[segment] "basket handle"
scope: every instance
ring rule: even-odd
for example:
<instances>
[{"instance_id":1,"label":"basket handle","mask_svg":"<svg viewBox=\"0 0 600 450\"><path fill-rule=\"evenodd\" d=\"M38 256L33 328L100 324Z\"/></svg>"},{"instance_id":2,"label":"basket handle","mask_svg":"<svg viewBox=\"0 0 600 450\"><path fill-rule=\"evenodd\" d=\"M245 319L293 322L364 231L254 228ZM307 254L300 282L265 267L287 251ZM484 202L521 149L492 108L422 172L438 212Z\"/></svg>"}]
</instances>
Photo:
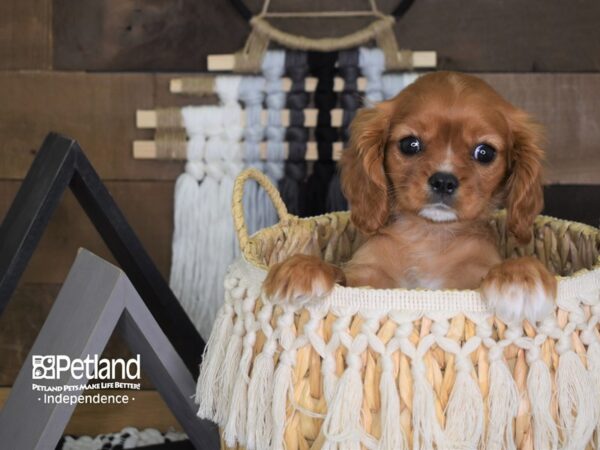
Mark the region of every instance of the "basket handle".
<instances>
[{"instance_id":1,"label":"basket handle","mask_svg":"<svg viewBox=\"0 0 600 450\"><path fill-rule=\"evenodd\" d=\"M250 168L243 171L237 176L234 184L232 210L234 224L242 252L246 255L249 244L249 239L247 226L243 206L243 196L245 183L249 180L255 180L266 191L274 205L281 222L288 220L290 216L277 188L275 187L268 177L258 170L253 168Z\"/></svg>"}]
</instances>

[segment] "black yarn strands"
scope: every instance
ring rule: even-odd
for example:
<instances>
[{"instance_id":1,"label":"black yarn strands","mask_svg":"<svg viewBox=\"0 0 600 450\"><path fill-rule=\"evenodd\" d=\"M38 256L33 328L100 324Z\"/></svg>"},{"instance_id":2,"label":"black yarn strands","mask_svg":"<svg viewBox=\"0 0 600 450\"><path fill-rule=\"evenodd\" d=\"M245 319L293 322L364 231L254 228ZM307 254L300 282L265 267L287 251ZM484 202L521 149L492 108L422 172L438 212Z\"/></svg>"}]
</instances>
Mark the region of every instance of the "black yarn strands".
<instances>
[{"instance_id":1,"label":"black yarn strands","mask_svg":"<svg viewBox=\"0 0 600 450\"><path fill-rule=\"evenodd\" d=\"M317 142L318 154L318 159L314 164L312 173L309 177L306 188L307 201L302 216L312 216L327 213L327 197L330 183L336 171L336 166L333 160L333 144L338 138L338 130L331 126L331 111L337 103L337 97L333 89L336 70L335 65L338 56L337 52L308 52L308 61L311 74L318 79L313 102L318 110L318 118L315 130L315 138Z\"/></svg>"},{"instance_id":2,"label":"black yarn strands","mask_svg":"<svg viewBox=\"0 0 600 450\"><path fill-rule=\"evenodd\" d=\"M355 116L357 110L362 104L358 91L357 81L360 73L359 62L359 54L357 49L340 51L338 58L338 68L340 77L344 80L344 87L342 92L339 97L340 106L343 110L343 114L342 125L340 129L340 135L345 148L350 138L349 126ZM334 175L329 185L326 207L328 212L335 211L342 211L348 209L348 203L342 192L340 181L340 168L338 164Z\"/></svg>"},{"instance_id":3,"label":"black yarn strands","mask_svg":"<svg viewBox=\"0 0 600 450\"><path fill-rule=\"evenodd\" d=\"M304 126L304 110L309 102L309 96L305 89L305 81L308 71L307 53L303 51L286 51L285 70L292 83L291 87L286 99L286 105L290 112L290 124L286 131L286 140L288 144L288 156L284 166L284 175L279 184L279 189L283 200L289 212L299 216L305 208L305 187L308 171L306 159L306 153L308 137L308 130Z\"/></svg>"}]
</instances>

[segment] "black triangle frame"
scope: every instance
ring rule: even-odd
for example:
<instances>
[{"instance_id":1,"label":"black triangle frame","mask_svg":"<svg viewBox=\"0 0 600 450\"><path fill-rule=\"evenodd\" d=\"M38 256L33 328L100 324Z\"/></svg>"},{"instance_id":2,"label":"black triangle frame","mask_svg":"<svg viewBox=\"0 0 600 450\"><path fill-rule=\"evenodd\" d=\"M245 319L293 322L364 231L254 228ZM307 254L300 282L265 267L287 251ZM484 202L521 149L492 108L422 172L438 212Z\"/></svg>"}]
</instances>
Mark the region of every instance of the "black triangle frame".
<instances>
[{"instance_id":1,"label":"black triangle frame","mask_svg":"<svg viewBox=\"0 0 600 450\"><path fill-rule=\"evenodd\" d=\"M76 141L55 133L49 133L45 139L0 227L0 315L4 311L45 229L65 190L69 187L108 247L194 378L197 378L205 343L162 276L146 252L138 238L80 147Z\"/></svg>"}]
</instances>

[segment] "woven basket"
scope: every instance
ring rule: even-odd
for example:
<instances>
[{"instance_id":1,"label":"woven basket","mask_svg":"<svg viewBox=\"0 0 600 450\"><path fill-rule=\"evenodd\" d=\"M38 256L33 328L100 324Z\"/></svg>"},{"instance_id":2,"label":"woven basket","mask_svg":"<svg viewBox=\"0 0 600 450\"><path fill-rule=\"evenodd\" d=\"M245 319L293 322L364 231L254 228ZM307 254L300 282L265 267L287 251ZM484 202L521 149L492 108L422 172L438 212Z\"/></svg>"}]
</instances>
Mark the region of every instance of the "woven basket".
<instances>
[{"instance_id":1,"label":"woven basket","mask_svg":"<svg viewBox=\"0 0 600 450\"><path fill-rule=\"evenodd\" d=\"M216 421L222 432L222 448L271 449L557 449L578 450L596 448L599 439L600 395L600 230L584 225L541 216L535 221L535 238L529 246L521 247L506 233L504 213L499 213L492 221L503 256L534 255L558 275L557 313L536 326L528 324L507 326L489 313L477 290L384 290L336 287L327 298L303 304L281 304L260 294L267 267L296 253L314 254L334 264L346 262L361 242L345 211L301 220L288 214L275 188L258 172L251 170L242 173L235 184L233 212L243 254L230 268L225 281L226 297L209 340L198 384L199 416ZM248 237L241 204L244 183L251 178L259 182L271 196L282 222Z\"/></svg>"}]
</instances>

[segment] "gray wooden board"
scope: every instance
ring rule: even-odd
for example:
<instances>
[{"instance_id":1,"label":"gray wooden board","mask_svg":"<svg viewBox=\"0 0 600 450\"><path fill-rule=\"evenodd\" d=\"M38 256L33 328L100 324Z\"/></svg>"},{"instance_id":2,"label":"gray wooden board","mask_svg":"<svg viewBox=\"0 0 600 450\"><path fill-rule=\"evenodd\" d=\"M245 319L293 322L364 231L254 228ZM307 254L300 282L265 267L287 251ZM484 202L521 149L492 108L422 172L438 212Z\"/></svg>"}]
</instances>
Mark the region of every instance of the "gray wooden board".
<instances>
[{"instance_id":1,"label":"gray wooden board","mask_svg":"<svg viewBox=\"0 0 600 450\"><path fill-rule=\"evenodd\" d=\"M59 440L76 405L46 404L40 399L43 394L32 389L32 355L66 355L72 358L84 358L88 355L100 355L114 330L118 330L132 351L140 354L142 368L152 381L196 448L201 449L219 449L219 441L216 426L197 417L192 397L195 391L195 383L186 367L167 339L139 296L123 272L90 252L81 249L40 332L21 369L3 409L0 413L0 442L3 449L52 449ZM87 378L76 380L70 376L38 383L47 386L79 385L87 383ZM68 394L78 395L82 390L74 390Z\"/></svg>"}]
</instances>

